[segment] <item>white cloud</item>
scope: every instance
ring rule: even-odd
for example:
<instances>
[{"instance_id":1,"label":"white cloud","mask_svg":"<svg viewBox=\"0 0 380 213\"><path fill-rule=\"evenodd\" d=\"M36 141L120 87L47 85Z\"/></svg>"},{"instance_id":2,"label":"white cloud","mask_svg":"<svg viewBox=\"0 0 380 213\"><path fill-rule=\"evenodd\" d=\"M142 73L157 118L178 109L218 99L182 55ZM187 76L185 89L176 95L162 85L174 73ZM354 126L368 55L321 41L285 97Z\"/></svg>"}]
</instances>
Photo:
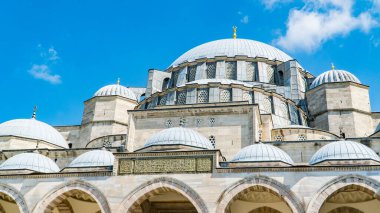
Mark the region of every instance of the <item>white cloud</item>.
<instances>
[{"instance_id":1,"label":"white cloud","mask_svg":"<svg viewBox=\"0 0 380 213\"><path fill-rule=\"evenodd\" d=\"M250 16L246 15L240 20L241 23L248 24L249 22L249 17Z\"/></svg>"},{"instance_id":2,"label":"white cloud","mask_svg":"<svg viewBox=\"0 0 380 213\"><path fill-rule=\"evenodd\" d=\"M35 62L32 66L28 71L28 73L32 75L35 79L40 79L48 82L52 84L59 84L63 81L61 81L61 76L52 72L51 67L55 65L56 63L60 58L58 55L58 53L54 47L51 47L47 49L43 48L43 44L38 44L37 47L38 47L39 55L39 59L37 63Z\"/></svg>"},{"instance_id":3,"label":"white cloud","mask_svg":"<svg viewBox=\"0 0 380 213\"><path fill-rule=\"evenodd\" d=\"M59 59L58 52L53 48L55 47L50 47L48 50L48 56L49 56L48 60L51 61L57 61Z\"/></svg>"},{"instance_id":4,"label":"white cloud","mask_svg":"<svg viewBox=\"0 0 380 213\"><path fill-rule=\"evenodd\" d=\"M286 33L278 38L275 42L280 46L290 51L302 51L311 52L317 49L325 42L330 39L340 36L345 36L354 30L360 30L366 33L378 25L378 23L373 16L373 14L368 10L360 13L356 16L352 13L353 7L353 0L313 0L305 2L305 5L300 9L295 9L290 12L288 19Z\"/></svg>"},{"instance_id":5,"label":"white cloud","mask_svg":"<svg viewBox=\"0 0 380 213\"><path fill-rule=\"evenodd\" d=\"M61 83L61 76L56 74L52 74L51 71L48 66L44 64L40 65L34 64L30 70L27 71L36 79L41 79L46 81L52 84L57 84Z\"/></svg>"},{"instance_id":6,"label":"white cloud","mask_svg":"<svg viewBox=\"0 0 380 213\"><path fill-rule=\"evenodd\" d=\"M268 9L272 9L276 6L278 5L288 3L293 1L291 0L261 0L261 3L264 4L265 8Z\"/></svg>"}]
</instances>

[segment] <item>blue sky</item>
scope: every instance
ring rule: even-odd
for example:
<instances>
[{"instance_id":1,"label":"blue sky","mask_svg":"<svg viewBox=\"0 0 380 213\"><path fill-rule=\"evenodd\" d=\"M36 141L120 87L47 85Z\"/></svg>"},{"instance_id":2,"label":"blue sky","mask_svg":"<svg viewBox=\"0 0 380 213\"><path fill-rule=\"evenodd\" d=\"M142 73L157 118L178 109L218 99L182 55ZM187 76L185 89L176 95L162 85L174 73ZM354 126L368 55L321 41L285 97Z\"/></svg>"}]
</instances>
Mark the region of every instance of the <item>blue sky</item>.
<instances>
[{"instance_id":1,"label":"blue sky","mask_svg":"<svg viewBox=\"0 0 380 213\"><path fill-rule=\"evenodd\" d=\"M380 0L361 1L339 0L315 0L306 2L286 0L226 0L206 1L202 0L184 1L116 1L74 0L56 1L52 0L40 1L15 0L0 2L0 88L2 92L0 122L16 118L27 118L31 116L34 104L38 106L38 119L54 125L80 124L84 101L90 98L96 90L105 85L116 82L119 76L123 85L130 86L145 86L148 68L164 69L183 53L194 46L213 40L232 37L232 25L238 26L238 37L258 40L278 47L296 59L310 72L316 75L329 69L332 61L337 69L344 69L353 73L365 84L370 86L372 111L380 111L380 67L378 61L380 57Z\"/></svg>"}]
</instances>

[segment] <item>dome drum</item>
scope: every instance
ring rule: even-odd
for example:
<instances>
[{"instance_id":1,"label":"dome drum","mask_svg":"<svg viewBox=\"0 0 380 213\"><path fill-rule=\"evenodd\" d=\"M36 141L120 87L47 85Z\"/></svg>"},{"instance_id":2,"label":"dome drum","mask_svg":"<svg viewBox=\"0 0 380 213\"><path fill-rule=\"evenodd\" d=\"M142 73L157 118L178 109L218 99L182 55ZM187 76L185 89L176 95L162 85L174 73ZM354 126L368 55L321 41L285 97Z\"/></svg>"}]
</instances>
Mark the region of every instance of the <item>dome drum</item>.
<instances>
[{"instance_id":1,"label":"dome drum","mask_svg":"<svg viewBox=\"0 0 380 213\"><path fill-rule=\"evenodd\" d=\"M177 105L181 105L185 106L189 104L209 104L237 102L241 104L257 104L261 114L271 114L280 118L273 122L286 119L288 124L299 124L299 122L305 123L302 118L306 117L305 113L293 102L273 92L268 92L251 84L227 79L203 79L184 84L174 90L170 89L160 93L156 93L138 104L137 108L144 109L162 108L166 106ZM275 109L271 109L273 105Z\"/></svg>"},{"instance_id":2,"label":"dome drum","mask_svg":"<svg viewBox=\"0 0 380 213\"><path fill-rule=\"evenodd\" d=\"M199 80L213 80L224 79L242 82L249 82L264 85L285 86L286 82L289 82L284 74L285 70L281 68L276 69L278 65L264 62L236 60L230 61L223 61L207 62L192 64L188 64L188 66L174 69L166 72L171 72L169 83L164 85L162 89L163 90L180 86L187 83Z\"/></svg>"}]
</instances>

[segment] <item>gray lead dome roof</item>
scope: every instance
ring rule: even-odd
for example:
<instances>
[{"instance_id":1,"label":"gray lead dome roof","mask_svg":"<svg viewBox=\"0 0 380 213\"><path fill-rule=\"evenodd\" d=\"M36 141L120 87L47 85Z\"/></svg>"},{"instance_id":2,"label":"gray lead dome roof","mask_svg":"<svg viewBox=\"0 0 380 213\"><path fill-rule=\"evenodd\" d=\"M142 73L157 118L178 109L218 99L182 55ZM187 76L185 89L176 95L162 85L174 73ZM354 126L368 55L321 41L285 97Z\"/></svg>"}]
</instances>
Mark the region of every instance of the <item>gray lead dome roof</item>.
<instances>
[{"instance_id":1,"label":"gray lead dome roof","mask_svg":"<svg viewBox=\"0 0 380 213\"><path fill-rule=\"evenodd\" d=\"M37 120L33 118L29 119L16 119L5 122L0 124L0 136L14 136L32 139L37 140L41 140L53 144L62 148L68 148L68 144L60 133L56 129L49 125L43 122Z\"/></svg>"},{"instance_id":2,"label":"gray lead dome roof","mask_svg":"<svg viewBox=\"0 0 380 213\"><path fill-rule=\"evenodd\" d=\"M55 173L60 171L59 167L56 165L54 161L47 157L43 155L36 153L23 153L14 156L10 158L4 162L0 165L0 170L30 170L43 173Z\"/></svg>"},{"instance_id":3,"label":"gray lead dome roof","mask_svg":"<svg viewBox=\"0 0 380 213\"><path fill-rule=\"evenodd\" d=\"M93 150L82 154L76 158L70 163L69 167L93 167L108 166L112 166L114 161L114 156L111 152L104 150Z\"/></svg>"},{"instance_id":4,"label":"gray lead dome roof","mask_svg":"<svg viewBox=\"0 0 380 213\"><path fill-rule=\"evenodd\" d=\"M337 70L333 69L335 70L330 70L325 72L321 74L314 80L310 86L310 89L312 89L324 83L337 82L345 82L349 81L350 82L361 83L360 81L356 76L349 72L344 70Z\"/></svg>"},{"instance_id":5,"label":"gray lead dome roof","mask_svg":"<svg viewBox=\"0 0 380 213\"><path fill-rule=\"evenodd\" d=\"M172 127L174 128L170 128L163 130L149 138L144 147L147 147L157 145L183 145L200 148L205 149L213 149L213 147L209 140L205 137L199 133L191 129L186 128L182 127Z\"/></svg>"},{"instance_id":6,"label":"gray lead dome roof","mask_svg":"<svg viewBox=\"0 0 380 213\"><path fill-rule=\"evenodd\" d=\"M230 57L241 56L245 56L253 58L259 57L266 58L270 60L277 60L285 62L293 59L291 57L282 51L274 47L264 43L258 41L246 39L221 39L202 44L191 49L182 55L173 62L171 66L175 67L184 62L189 62L194 61L201 58L214 58L218 56L225 56Z\"/></svg>"},{"instance_id":7,"label":"gray lead dome roof","mask_svg":"<svg viewBox=\"0 0 380 213\"><path fill-rule=\"evenodd\" d=\"M283 162L291 165L294 163L293 161L287 153L280 149L270 144L259 143L257 144L251 145L244 148L237 153L234 157L232 161L235 162Z\"/></svg>"},{"instance_id":8,"label":"gray lead dome roof","mask_svg":"<svg viewBox=\"0 0 380 213\"><path fill-rule=\"evenodd\" d=\"M137 100L136 95L131 90L124 86L117 84L111 84L113 85L108 85L101 88L93 95L96 96L119 96L127 98L133 100Z\"/></svg>"},{"instance_id":9,"label":"gray lead dome roof","mask_svg":"<svg viewBox=\"0 0 380 213\"><path fill-rule=\"evenodd\" d=\"M335 160L372 160L380 162L380 158L373 150L366 146L360 143L351 141L337 141L328 144L319 149L312 157L308 163L312 165L320 163L324 161Z\"/></svg>"}]
</instances>

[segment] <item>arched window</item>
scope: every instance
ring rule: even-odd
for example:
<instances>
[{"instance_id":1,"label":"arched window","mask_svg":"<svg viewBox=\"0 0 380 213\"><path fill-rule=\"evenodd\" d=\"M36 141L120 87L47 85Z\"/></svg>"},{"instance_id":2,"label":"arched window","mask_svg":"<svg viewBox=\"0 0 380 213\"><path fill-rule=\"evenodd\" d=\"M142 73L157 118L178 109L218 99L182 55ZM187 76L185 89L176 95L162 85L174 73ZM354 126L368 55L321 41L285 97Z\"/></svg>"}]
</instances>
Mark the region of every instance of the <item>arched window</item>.
<instances>
[{"instance_id":1,"label":"arched window","mask_svg":"<svg viewBox=\"0 0 380 213\"><path fill-rule=\"evenodd\" d=\"M278 85L283 86L284 86L284 75L283 71L279 71L278 74L279 79L278 80Z\"/></svg>"},{"instance_id":2,"label":"arched window","mask_svg":"<svg viewBox=\"0 0 380 213\"><path fill-rule=\"evenodd\" d=\"M145 93L144 93L140 95L139 102L143 101L145 98Z\"/></svg>"},{"instance_id":3,"label":"arched window","mask_svg":"<svg viewBox=\"0 0 380 213\"><path fill-rule=\"evenodd\" d=\"M169 78L165 78L163 81L162 86L162 91L166 90L168 87L170 78L169 80Z\"/></svg>"}]
</instances>

